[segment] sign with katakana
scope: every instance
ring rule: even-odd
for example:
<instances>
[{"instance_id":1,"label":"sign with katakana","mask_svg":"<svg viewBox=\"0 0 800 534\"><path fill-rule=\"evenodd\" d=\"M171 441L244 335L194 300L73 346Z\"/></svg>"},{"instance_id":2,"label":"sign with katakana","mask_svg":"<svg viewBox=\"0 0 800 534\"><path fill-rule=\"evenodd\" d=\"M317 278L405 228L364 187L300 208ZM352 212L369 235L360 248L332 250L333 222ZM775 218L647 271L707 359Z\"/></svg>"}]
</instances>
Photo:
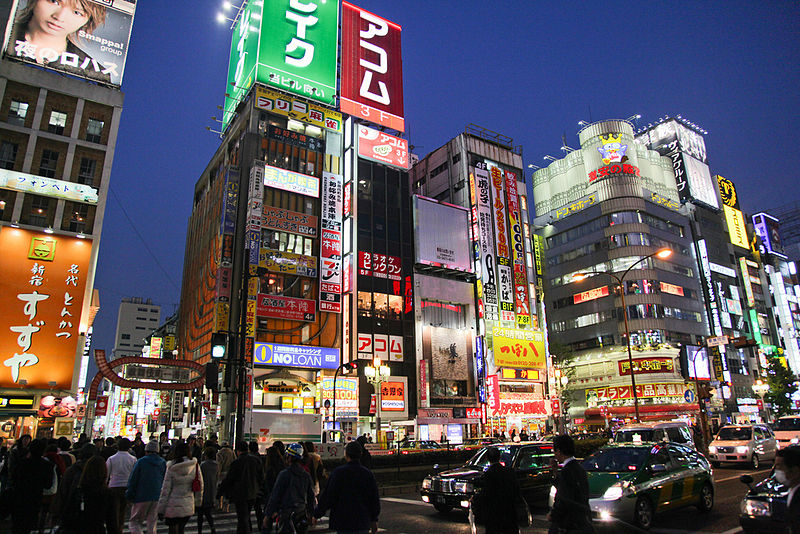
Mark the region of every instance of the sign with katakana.
<instances>
[{"instance_id":1,"label":"sign with katakana","mask_svg":"<svg viewBox=\"0 0 800 534\"><path fill-rule=\"evenodd\" d=\"M496 367L507 367L525 369L542 369L546 368L545 359L544 333L540 331L495 327L492 329L493 335L493 352Z\"/></svg>"},{"instance_id":2,"label":"sign with katakana","mask_svg":"<svg viewBox=\"0 0 800 534\"><path fill-rule=\"evenodd\" d=\"M342 175L327 172L323 172L321 204L322 206L320 240L320 275L319 307L321 311L341 313L343 237L343 179Z\"/></svg>"}]
</instances>

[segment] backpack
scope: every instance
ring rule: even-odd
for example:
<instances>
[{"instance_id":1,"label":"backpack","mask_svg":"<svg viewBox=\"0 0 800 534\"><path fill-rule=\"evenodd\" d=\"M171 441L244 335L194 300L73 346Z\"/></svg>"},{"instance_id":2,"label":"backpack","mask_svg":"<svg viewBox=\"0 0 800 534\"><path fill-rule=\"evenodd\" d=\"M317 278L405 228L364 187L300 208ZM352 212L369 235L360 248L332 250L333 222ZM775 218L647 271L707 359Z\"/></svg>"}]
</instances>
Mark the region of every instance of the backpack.
<instances>
[{"instance_id":1,"label":"backpack","mask_svg":"<svg viewBox=\"0 0 800 534\"><path fill-rule=\"evenodd\" d=\"M52 474L51 485L47 488L43 488L42 496L52 496L56 494L58 489L58 484L59 480L55 464L52 464Z\"/></svg>"}]
</instances>

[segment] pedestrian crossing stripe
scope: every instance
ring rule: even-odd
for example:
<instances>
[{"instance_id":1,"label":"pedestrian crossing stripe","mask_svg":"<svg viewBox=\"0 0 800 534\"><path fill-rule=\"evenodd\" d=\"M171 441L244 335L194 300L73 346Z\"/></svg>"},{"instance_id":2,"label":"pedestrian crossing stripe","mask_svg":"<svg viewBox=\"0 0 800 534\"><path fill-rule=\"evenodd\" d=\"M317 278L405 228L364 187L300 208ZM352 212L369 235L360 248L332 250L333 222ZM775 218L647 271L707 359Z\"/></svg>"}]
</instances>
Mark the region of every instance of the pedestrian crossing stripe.
<instances>
[{"instance_id":1,"label":"pedestrian crossing stripe","mask_svg":"<svg viewBox=\"0 0 800 534\"><path fill-rule=\"evenodd\" d=\"M217 534L235 534L237 527L237 518L235 512L222 512L214 515L214 529ZM322 517L317 522L315 526L309 529L309 532L322 531L328 529L329 517ZM191 517L185 528L186 532L193 532L197 530L197 515ZM157 528L157 534L168 534L169 528L163 521L159 521ZM254 513L251 517L251 524L253 532L260 532L260 526L256 525ZM204 532L211 533L211 528L206 519L203 523ZM128 522L127 520L122 534L130 534ZM388 532L383 528L379 528L377 532Z\"/></svg>"}]
</instances>

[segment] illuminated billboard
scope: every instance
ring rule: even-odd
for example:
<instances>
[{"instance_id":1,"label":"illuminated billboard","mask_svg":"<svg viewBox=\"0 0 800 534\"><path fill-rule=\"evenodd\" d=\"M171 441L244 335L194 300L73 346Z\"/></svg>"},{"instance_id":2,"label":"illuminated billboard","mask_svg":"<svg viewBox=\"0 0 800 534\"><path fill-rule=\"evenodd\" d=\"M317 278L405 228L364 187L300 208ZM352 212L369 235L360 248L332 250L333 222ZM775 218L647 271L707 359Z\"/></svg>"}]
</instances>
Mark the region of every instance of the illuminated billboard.
<instances>
[{"instance_id":1,"label":"illuminated billboard","mask_svg":"<svg viewBox=\"0 0 800 534\"><path fill-rule=\"evenodd\" d=\"M436 232L415 232L416 263L442 267L455 270L472 272L470 257L469 232L465 230L469 227L469 213L466 209L456 206L442 203L423 197L415 196L413 205L415 225L416 229L425 228L435 228Z\"/></svg>"},{"instance_id":2,"label":"illuminated billboard","mask_svg":"<svg viewBox=\"0 0 800 534\"><path fill-rule=\"evenodd\" d=\"M338 55L339 0L272 0L268 2L248 2L238 19L233 31L222 126L227 127L239 102L256 81L328 105L336 104L336 75Z\"/></svg>"},{"instance_id":3,"label":"illuminated billboard","mask_svg":"<svg viewBox=\"0 0 800 534\"><path fill-rule=\"evenodd\" d=\"M723 204L736 209L740 209L739 201L735 187L732 181L719 175L715 176L718 188Z\"/></svg>"},{"instance_id":4,"label":"illuminated billboard","mask_svg":"<svg viewBox=\"0 0 800 534\"><path fill-rule=\"evenodd\" d=\"M783 252L783 248L779 231L779 219L763 212L755 215L752 218L756 234L760 237L763 245L768 253L784 258L787 258Z\"/></svg>"},{"instance_id":5,"label":"illuminated billboard","mask_svg":"<svg viewBox=\"0 0 800 534\"><path fill-rule=\"evenodd\" d=\"M687 374L690 379L705 380L711 380L709 360L707 349L703 347L688 345L684 348L686 355L686 370Z\"/></svg>"},{"instance_id":6,"label":"illuminated billboard","mask_svg":"<svg viewBox=\"0 0 800 534\"><path fill-rule=\"evenodd\" d=\"M265 165L264 178L264 186L271 187L316 198L320 197L319 196L320 179L316 177L279 168Z\"/></svg>"},{"instance_id":7,"label":"illuminated billboard","mask_svg":"<svg viewBox=\"0 0 800 534\"><path fill-rule=\"evenodd\" d=\"M3 325L0 329L0 387L15 387L24 379L28 387L48 389L71 389L81 327L83 302L90 264L92 245L90 240L55 235L8 227L0 229L0 248L3 252L3 261L0 265L0 307Z\"/></svg>"},{"instance_id":8,"label":"illuminated billboard","mask_svg":"<svg viewBox=\"0 0 800 534\"><path fill-rule=\"evenodd\" d=\"M337 369L339 365L339 349L323 347L299 345L290 345L271 343L264 343L256 342L254 348L254 365L259 366L300 367L318 369Z\"/></svg>"},{"instance_id":9,"label":"illuminated billboard","mask_svg":"<svg viewBox=\"0 0 800 534\"><path fill-rule=\"evenodd\" d=\"M408 170L411 166L408 150L408 141L404 139L378 131L363 125L358 125L358 153L360 157L381 163L397 167L404 170Z\"/></svg>"},{"instance_id":10,"label":"illuminated billboard","mask_svg":"<svg viewBox=\"0 0 800 534\"><path fill-rule=\"evenodd\" d=\"M12 26L6 38L5 56L64 73L115 86L121 86L136 5L135 0L106 0L102 1L82 0L80 9L76 9L71 2L61 2L38 0L20 0L14 13Z\"/></svg>"},{"instance_id":11,"label":"illuminated billboard","mask_svg":"<svg viewBox=\"0 0 800 534\"><path fill-rule=\"evenodd\" d=\"M285 116L336 132L341 133L342 129L342 113L321 107L296 98L262 87L257 87L254 102L256 108Z\"/></svg>"},{"instance_id":12,"label":"illuminated billboard","mask_svg":"<svg viewBox=\"0 0 800 534\"><path fill-rule=\"evenodd\" d=\"M401 26L362 9L347 2L342 3L342 62L340 107L343 112L398 131L404 131L404 116L401 44Z\"/></svg>"},{"instance_id":13,"label":"illuminated billboard","mask_svg":"<svg viewBox=\"0 0 800 534\"><path fill-rule=\"evenodd\" d=\"M746 226L742 212L727 205L723 204L723 208L728 228L731 243L742 248L749 249L749 242L747 237Z\"/></svg>"},{"instance_id":14,"label":"illuminated billboard","mask_svg":"<svg viewBox=\"0 0 800 534\"><path fill-rule=\"evenodd\" d=\"M493 342L494 362L496 367L506 367L524 369L542 369L546 367L545 356L544 332L539 331L494 327L492 331L493 335Z\"/></svg>"},{"instance_id":15,"label":"illuminated billboard","mask_svg":"<svg viewBox=\"0 0 800 534\"><path fill-rule=\"evenodd\" d=\"M39 195L91 204L98 204L98 190L87 185L13 171L5 169L0 169L0 188L27 193L33 193Z\"/></svg>"}]
</instances>

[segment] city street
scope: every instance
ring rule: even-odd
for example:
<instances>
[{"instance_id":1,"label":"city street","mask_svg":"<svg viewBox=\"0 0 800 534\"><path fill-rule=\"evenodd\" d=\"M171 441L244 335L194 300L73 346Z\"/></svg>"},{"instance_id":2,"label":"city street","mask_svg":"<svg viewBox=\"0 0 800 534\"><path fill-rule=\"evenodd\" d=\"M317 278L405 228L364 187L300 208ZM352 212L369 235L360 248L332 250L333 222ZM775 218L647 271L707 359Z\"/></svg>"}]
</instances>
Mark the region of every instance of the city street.
<instances>
[{"instance_id":1,"label":"city street","mask_svg":"<svg viewBox=\"0 0 800 534\"><path fill-rule=\"evenodd\" d=\"M709 534L733 534L741 531L738 522L739 504L746 490L745 486L738 481L741 474L751 474L757 482L768 476L771 466L755 472L749 470L723 466L715 470L716 497L713 511L708 515L699 514L693 506L657 516L654 526L649 532L656 534L678 534L687 532ZM382 497L381 502L382 509L378 531L397 534L467 534L470 530L466 514L462 512L439 513L428 504L422 502L415 491L398 495ZM234 533L236 529L236 515L232 512L219 514L216 527L219 534ZM540 533L547 532L548 524L545 520L546 509L536 509L534 513L534 524L521 532ZM603 529L598 525L598 530L620 532L636 532L636 529L616 524L611 528ZM328 518L324 517L311 532L328 532ZM190 533L196 532L196 523L193 518L185 529ZM159 534L167 532L167 527L161 523L158 530ZM687 529L688 524L694 528Z\"/></svg>"}]
</instances>

